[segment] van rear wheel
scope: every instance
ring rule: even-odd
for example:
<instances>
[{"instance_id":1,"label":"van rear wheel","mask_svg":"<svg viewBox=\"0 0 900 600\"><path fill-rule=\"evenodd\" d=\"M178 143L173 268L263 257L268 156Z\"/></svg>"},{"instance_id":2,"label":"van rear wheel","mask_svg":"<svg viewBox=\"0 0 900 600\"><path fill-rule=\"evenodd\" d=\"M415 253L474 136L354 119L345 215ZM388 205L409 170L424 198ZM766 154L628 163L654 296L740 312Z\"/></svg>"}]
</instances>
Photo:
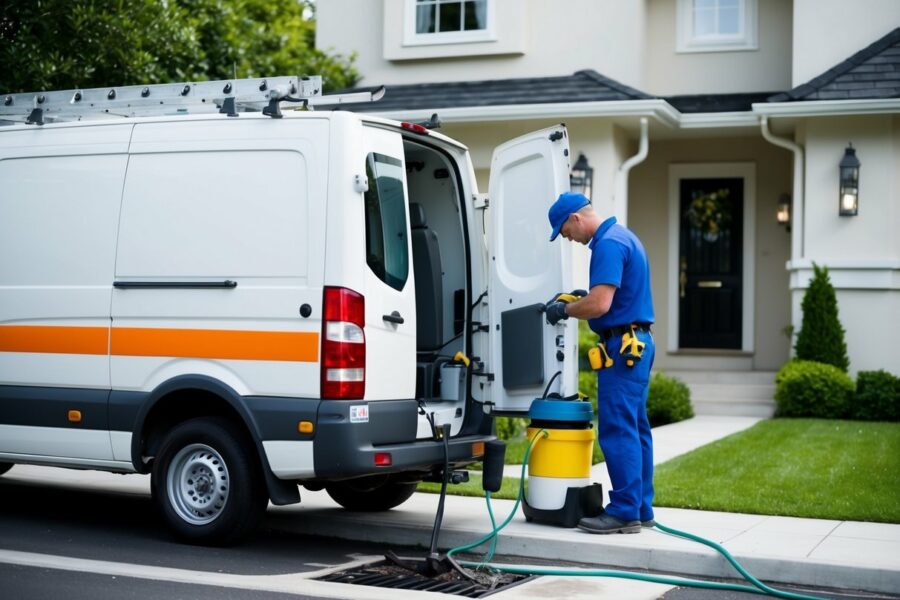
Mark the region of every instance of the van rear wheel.
<instances>
[{"instance_id":1,"label":"van rear wheel","mask_svg":"<svg viewBox=\"0 0 900 600\"><path fill-rule=\"evenodd\" d=\"M13 463L0 462L0 475L3 475L13 467Z\"/></svg>"},{"instance_id":2,"label":"van rear wheel","mask_svg":"<svg viewBox=\"0 0 900 600\"><path fill-rule=\"evenodd\" d=\"M264 513L268 498L253 447L242 433L227 420L219 418L200 418L187 421L175 427L164 440L153 465L151 484L153 499L164 520L177 536L190 543L221 545L238 541L255 527Z\"/></svg>"},{"instance_id":3,"label":"van rear wheel","mask_svg":"<svg viewBox=\"0 0 900 600\"><path fill-rule=\"evenodd\" d=\"M330 497L343 507L351 511L368 512L378 512L388 510L401 504L410 498L416 490L418 482L396 481L388 475L366 477L327 484L325 488Z\"/></svg>"}]
</instances>

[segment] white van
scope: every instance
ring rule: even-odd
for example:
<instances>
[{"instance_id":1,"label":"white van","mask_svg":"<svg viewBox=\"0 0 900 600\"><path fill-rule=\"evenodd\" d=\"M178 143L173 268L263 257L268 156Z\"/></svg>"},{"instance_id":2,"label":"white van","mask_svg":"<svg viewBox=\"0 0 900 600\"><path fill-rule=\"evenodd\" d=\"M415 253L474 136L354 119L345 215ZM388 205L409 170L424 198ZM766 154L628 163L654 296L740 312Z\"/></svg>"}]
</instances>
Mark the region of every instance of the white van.
<instances>
[{"instance_id":1,"label":"white van","mask_svg":"<svg viewBox=\"0 0 900 600\"><path fill-rule=\"evenodd\" d=\"M267 505L300 502L298 485L327 492L347 509L369 511L388 510L410 497L419 481L440 476L445 458L439 426L450 423L449 460L454 469L479 460L492 429L491 414L523 414L559 370L551 390L571 395L577 388L575 323L546 324L540 307L554 292L572 289L566 245L548 243L547 207L568 186L569 142L563 125L515 139L495 149L488 198L478 193L469 154L462 144L423 127L341 111L223 114L185 114L50 121L14 124L9 110L0 129L0 474L16 463L151 474L153 496L166 521L181 538L206 543L229 543L253 528ZM472 360L468 367L453 358L458 352Z\"/></svg>"}]
</instances>

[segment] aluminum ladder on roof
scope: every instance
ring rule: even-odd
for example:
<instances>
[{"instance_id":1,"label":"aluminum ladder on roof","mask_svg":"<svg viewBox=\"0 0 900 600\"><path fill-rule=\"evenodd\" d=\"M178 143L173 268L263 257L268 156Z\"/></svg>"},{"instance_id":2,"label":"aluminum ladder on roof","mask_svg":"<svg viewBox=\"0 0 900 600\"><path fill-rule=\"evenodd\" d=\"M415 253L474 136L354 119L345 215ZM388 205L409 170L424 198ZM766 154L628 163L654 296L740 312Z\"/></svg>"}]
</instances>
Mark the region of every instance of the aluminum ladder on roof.
<instances>
[{"instance_id":1,"label":"aluminum ladder on roof","mask_svg":"<svg viewBox=\"0 0 900 600\"><path fill-rule=\"evenodd\" d=\"M378 101L385 93L384 86L374 91L329 95L321 95L321 76L303 77L283 76L278 77L128 86L7 94L0 94L0 122L14 122L39 125L46 123L94 119L210 113L224 113L235 118L241 112L260 112L274 118L281 118L281 105L285 102L297 103L307 109L322 106Z\"/></svg>"}]
</instances>

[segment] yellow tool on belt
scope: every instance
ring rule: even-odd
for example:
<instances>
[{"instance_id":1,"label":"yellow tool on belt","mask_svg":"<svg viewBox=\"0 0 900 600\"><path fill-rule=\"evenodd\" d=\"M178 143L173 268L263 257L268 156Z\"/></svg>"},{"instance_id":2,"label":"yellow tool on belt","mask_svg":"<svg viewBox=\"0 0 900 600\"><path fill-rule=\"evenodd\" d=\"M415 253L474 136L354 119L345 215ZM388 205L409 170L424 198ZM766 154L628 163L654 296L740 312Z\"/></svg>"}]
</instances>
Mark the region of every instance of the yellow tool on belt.
<instances>
[{"instance_id":1,"label":"yellow tool on belt","mask_svg":"<svg viewBox=\"0 0 900 600\"><path fill-rule=\"evenodd\" d=\"M619 353L625 357L627 367L633 367L636 361L640 360L646 344L638 339L635 327L632 325L629 332L625 332L622 337L621 347Z\"/></svg>"},{"instance_id":2,"label":"yellow tool on belt","mask_svg":"<svg viewBox=\"0 0 900 600\"><path fill-rule=\"evenodd\" d=\"M613 361L607 351L605 344L601 342L598 346L589 349L588 354L588 358L592 369L599 370L613 366Z\"/></svg>"}]
</instances>

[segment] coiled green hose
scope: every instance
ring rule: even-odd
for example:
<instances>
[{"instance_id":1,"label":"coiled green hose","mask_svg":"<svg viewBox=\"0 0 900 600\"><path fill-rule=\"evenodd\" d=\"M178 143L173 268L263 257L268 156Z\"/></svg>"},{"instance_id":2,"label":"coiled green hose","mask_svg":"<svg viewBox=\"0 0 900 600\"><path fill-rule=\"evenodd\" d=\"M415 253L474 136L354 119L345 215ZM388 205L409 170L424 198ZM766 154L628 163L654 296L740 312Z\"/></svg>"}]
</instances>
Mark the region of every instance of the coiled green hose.
<instances>
[{"instance_id":1,"label":"coiled green hose","mask_svg":"<svg viewBox=\"0 0 900 600\"><path fill-rule=\"evenodd\" d=\"M486 491L486 501L493 531L471 543L452 548L445 554L450 557L457 553L473 549L491 540L491 547L482 562L458 561L461 565L478 569L486 568L509 573L543 575L570 576L613 577L671 585L711 589L747 592L792 600L825 600L819 597L805 595L775 589L761 582L751 574L721 545L696 535L668 527L657 522L655 527L666 533L701 543L717 551L748 581L755 587L745 585L715 582L687 578L652 575L619 570L599 569L583 569L504 565L489 562L493 556L499 532L510 522L517 512L524 493L525 473L531 451L538 442L550 434L543 428L532 439L525 452L520 479L519 491L513 508L505 520L497 527L491 504L491 493Z\"/></svg>"}]
</instances>

